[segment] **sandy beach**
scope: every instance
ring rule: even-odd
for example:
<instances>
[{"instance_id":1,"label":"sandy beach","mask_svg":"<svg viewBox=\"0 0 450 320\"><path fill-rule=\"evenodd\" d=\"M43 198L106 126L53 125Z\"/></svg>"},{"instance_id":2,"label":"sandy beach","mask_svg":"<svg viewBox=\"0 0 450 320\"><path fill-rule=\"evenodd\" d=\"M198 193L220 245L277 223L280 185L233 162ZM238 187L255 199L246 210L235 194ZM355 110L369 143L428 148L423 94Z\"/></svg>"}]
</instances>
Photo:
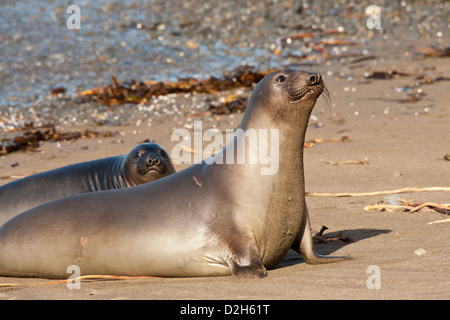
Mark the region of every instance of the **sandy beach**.
<instances>
[{"instance_id":1,"label":"sandy beach","mask_svg":"<svg viewBox=\"0 0 450 320\"><path fill-rule=\"evenodd\" d=\"M450 204L450 192L412 192L390 196L330 197L307 196L307 200L313 229L317 231L323 226L329 227L324 234L330 236L340 234L353 240L348 243L337 241L316 244L316 251L321 254L350 255L352 260L326 265L308 265L293 251L263 279L252 280L229 277L195 278L158 278L123 280L103 280L81 281L81 288L71 290L64 284L33 284L50 281L42 279L0 277L0 284L18 284L27 286L0 287L0 300L69 299L83 300L124 299L251 300L332 299L450 299L450 223L428 223L449 218L449 216L432 210L415 212L364 211L365 206L398 199L413 200L417 203L431 202L441 204ZM450 161L443 159L450 151L449 123L450 115L449 100L450 59L446 57L427 57L417 59L408 54L414 46L430 46L430 40L379 40L386 50L377 53L375 59L359 64L324 63L300 68L321 72L330 93L331 104L320 98L315 107L305 139L312 144L304 152L306 192L323 193L358 193L406 188L450 187ZM152 120L137 121L145 111L137 105L128 105L127 109L110 107L106 112L128 119L117 125L99 126L90 122L59 124L63 130L92 130L118 132L116 136L79 139L74 141L42 142L36 151L20 151L0 156L0 185L5 184L18 178L74 163L127 153L136 144L147 139L154 141L170 152L178 141L171 141L171 134L175 128L191 128L193 121L202 121L203 131L215 126L221 130L237 128L243 114L185 116L181 113L153 115ZM185 95L170 95L171 104L197 105L207 94ZM374 79L363 77L365 73L392 70L406 74L392 79ZM424 93L417 101L406 102L406 93L397 88L406 88ZM367 157L367 164L335 164L339 162L353 160L358 161ZM0 132L2 139L14 137L22 131L4 132ZM373 288L373 265L377 271L378 288ZM248 96L251 92L251 87L238 91ZM189 165L176 165L177 172ZM425 79L437 79L441 80L424 83ZM217 93L224 97L234 92ZM354 75L350 78L343 77L342 73ZM424 249L420 255L416 249Z\"/></svg>"}]
</instances>

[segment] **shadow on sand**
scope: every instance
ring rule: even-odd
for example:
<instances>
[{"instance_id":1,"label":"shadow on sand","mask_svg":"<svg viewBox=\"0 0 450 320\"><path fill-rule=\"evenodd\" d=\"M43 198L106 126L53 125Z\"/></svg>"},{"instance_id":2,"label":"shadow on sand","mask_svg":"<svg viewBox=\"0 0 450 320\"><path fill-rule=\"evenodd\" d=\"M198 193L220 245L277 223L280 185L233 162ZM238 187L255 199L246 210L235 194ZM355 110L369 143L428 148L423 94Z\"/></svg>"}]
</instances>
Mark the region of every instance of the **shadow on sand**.
<instances>
[{"instance_id":1,"label":"shadow on sand","mask_svg":"<svg viewBox=\"0 0 450 320\"><path fill-rule=\"evenodd\" d=\"M391 230L381 229L354 229L350 230L344 230L333 232L325 232L326 237L335 237L342 233L342 237L347 237L351 239L351 242L338 241L334 241L315 244L315 249L318 254L325 255L330 255L334 252L346 246L359 241L362 240L391 232ZM277 265L272 269L276 269L301 263L305 262L303 258L296 252L290 249L287 254L283 260Z\"/></svg>"}]
</instances>

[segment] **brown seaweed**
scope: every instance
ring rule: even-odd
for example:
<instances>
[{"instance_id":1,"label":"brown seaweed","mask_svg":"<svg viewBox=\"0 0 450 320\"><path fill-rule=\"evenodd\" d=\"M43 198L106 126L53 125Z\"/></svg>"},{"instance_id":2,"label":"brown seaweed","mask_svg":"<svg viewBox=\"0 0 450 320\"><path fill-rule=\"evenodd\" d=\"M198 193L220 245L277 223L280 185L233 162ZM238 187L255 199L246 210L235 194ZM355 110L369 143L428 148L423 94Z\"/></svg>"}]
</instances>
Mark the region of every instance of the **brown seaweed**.
<instances>
[{"instance_id":1,"label":"brown seaweed","mask_svg":"<svg viewBox=\"0 0 450 320\"><path fill-rule=\"evenodd\" d=\"M74 141L80 138L90 138L102 136L107 137L115 136L118 133L106 131L102 132L87 130L79 132L64 132L58 131L53 127L45 129L34 129L25 131L24 133L10 139L2 139L0 145L0 154L7 154L22 150L29 150L34 151L40 147L40 142L45 141L60 141L67 140Z\"/></svg>"},{"instance_id":2,"label":"brown seaweed","mask_svg":"<svg viewBox=\"0 0 450 320\"><path fill-rule=\"evenodd\" d=\"M240 113L244 112L248 102L248 97L233 94L226 97L224 102L219 101L209 101L209 105L208 109L213 115L217 115L235 113Z\"/></svg>"},{"instance_id":3,"label":"brown seaweed","mask_svg":"<svg viewBox=\"0 0 450 320\"><path fill-rule=\"evenodd\" d=\"M446 57L450 57L450 46L442 49L440 49L433 47L428 47L416 46L414 48L416 55L417 55L424 58L433 57L441 58Z\"/></svg>"},{"instance_id":4,"label":"brown seaweed","mask_svg":"<svg viewBox=\"0 0 450 320\"><path fill-rule=\"evenodd\" d=\"M166 95L177 93L212 93L244 87L249 87L258 82L271 71L261 72L250 66L241 66L220 78L217 78L212 76L205 80L201 80L194 78L181 78L176 82L159 82L155 81L143 82L139 82L133 80L122 82L113 76L113 83L102 88L98 88L82 91L74 95L79 96L85 101L98 101L108 105L118 105L126 103L142 103L154 96Z\"/></svg>"},{"instance_id":5,"label":"brown seaweed","mask_svg":"<svg viewBox=\"0 0 450 320\"><path fill-rule=\"evenodd\" d=\"M401 77L405 77L412 76L412 74L401 72L394 70L390 70L388 71L375 71L370 74L365 76L365 78L370 79L391 79Z\"/></svg>"}]
</instances>

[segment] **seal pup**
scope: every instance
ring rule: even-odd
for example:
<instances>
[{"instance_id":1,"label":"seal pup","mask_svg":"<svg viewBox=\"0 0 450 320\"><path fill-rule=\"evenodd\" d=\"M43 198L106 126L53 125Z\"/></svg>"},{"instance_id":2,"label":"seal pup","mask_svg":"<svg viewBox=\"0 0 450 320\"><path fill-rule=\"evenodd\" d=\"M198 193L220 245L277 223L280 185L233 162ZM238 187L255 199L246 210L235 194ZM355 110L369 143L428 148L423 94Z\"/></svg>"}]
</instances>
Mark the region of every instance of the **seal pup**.
<instances>
[{"instance_id":1,"label":"seal pup","mask_svg":"<svg viewBox=\"0 0 450 320\"><path fill-rule=\"evenodd\" d=\"M211 158L155 182L130 188L91 193L60 199L32 209L13 218L0 228L0 276L31 276L53 278L67 278L67 266L77 265L81 274L138 275L176 277L233 275L239 277L261 278L267 276L267 270L279 263L290 248L300 253L308 263L314 264L341 261L349 257L318 256L314 250L309 218L305 200L305 185L303 167L303 146L308 120L318 97L325 90L321 75L304 71L282 70L270 74L260 81L253 91L240 126L244 132L248 129L279 130L279 166L276 174L261 174L262 163L251 164L227 163L221 164ZM241 136L235 135L222 150L212 157L236 158L239 148L234 148ZM246 142L245 153L255 147Z\"/></svg>"},{"instance_id":2,"label":"seal pup","mask_svg":"<svg viewBox=\"0 0 450 320\"><path fill-rule=\"evenodd\" d=\"M68 196L97 191L124 188L147 183L162 178L175 172L175 169L166 151L156 143L143 143L134 147L128 154L79 163L32 175L6 184L0 187L0 225L20 213L44 203Z\"/></svg>"}]
</instances>

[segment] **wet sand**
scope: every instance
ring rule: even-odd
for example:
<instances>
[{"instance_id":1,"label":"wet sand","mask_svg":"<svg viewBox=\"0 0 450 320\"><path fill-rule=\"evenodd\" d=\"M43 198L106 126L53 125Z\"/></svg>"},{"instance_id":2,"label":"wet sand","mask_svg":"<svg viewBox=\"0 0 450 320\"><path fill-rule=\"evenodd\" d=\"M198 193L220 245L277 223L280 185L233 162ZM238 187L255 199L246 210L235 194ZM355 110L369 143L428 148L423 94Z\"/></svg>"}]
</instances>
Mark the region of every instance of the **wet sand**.
<instances>
[{"instance_id":1,"label":"wet sand","mask_svg":"<svg viewBox=\"0 0 450 320\"><path fill-rule=\"evenodd\" d=\"M321 254L352 255L353 260L334 264L315 266L307 264L293 251L263 280L246 280L229 277L166 279L162 278L116 281L82 282L80 290L69 290L65 284L6 288L0 288L0 299L416 299L450 299L450 247L448 243L450 223L430 224L427 223L449 217L436 212L401 213L396 212L363 211L364 206L386 200L384 196L338 198L332 197L307 197L313 229L319 230L323 224L328 227L326 234L335 235L340 232L353 239L353 243L333 242L315 245L317 250ZM392 86L413 84L411 77L394 80L373 80L369 83L359 84L328 76L326 81L333 103L329 108L321 98L315 108L306 139L330 139L348 135L349 142L322 142L305 149L306 190L310 192L366 192L411 187L449 186L450 162L441 159L450 151L450 141L447 134L448 128L450 94L447 82L443 81L423 87L427 94L423 101L410 104L398 104L377 99L392 94ZM107 128L123 132L121 136L109 138L80 139L74 142L42 143L41 152L17 152L0 158L0 176L23 176L81 161L125 153L135 144L148 138L154 140L170 150L177 143L170 140L170 134L175 126L170 116L161 116L161 120L151 126L124 126ZM426 192L397 195L404 199L415 199L419 202L449 203L449 192ZM203 121L203 130L214 124L223 129L236 127L242 115L227 115ZM450 75L449 59L427 59L426 64L435 67L433 75ZM367 280L372 274L367 272L367 267L377 265L380 271L380 289L368 289ZM359 160L368 157L369 165L330 165L323 161ZM0 283L29 284L46 281L42 279L23 279L2 277ZM408 64L403 67L394 61L389 62L404 72L416 72L425 62L421 61ZM417 248L424 248L428 254L420 257L414 253ZM423 105L432 105L427 112L423 112ZM10 164L15 162L20 165L12 168ZM355 103L351 107L348 103L349 99ZM13 179L3 179L2 184Z\"/></svg>"}]
</instances>

